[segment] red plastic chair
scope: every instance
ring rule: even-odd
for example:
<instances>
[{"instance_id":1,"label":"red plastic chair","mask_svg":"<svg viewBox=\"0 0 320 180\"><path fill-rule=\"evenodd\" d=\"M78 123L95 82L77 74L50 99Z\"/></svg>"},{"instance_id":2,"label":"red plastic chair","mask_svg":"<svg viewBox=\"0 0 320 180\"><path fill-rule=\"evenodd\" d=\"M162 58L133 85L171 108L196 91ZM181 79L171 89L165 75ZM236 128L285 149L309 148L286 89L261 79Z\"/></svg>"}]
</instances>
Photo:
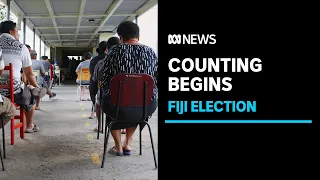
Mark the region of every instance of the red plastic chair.
<instances>
[{"instance_id":1,"label":"red plastic chair","mask_svg":"<svg viewBox=\"0 0 320 180\"><path fill-rule=\"evenodd\" d=\"M157 169L157 165L153 140L152 135L151 128L148 122L146 121L149 117L147 113L147 107L151 104L152 96L153 96L154 82L153 78L149 75L145 74L119 74L112 78L110 82L111 100L111 104L116 107L117 113L116 111L115 117L111 117L111 116L107 114L107 118L111 118L113 120L108 126L106 122L105 129L105 134L104 145L103 158L101 168L105 167L104 166L105 158L106 151L111 129L114 124L119 123L135 123L139 124L139 133L140 155L142 155L142 139L141 132L142 130L141 125L146 125L148 126L151 142L152 147L155 166ZM126 107L135 108L143 108L143 113L140 120L136 121L124 121L119 118L119 110Z\"/></svg>"},{"instance_id":2,"label":"red plastic chair","mask_svg":"<svg viewBox=\"0 0 320 180\"><path fill-rule=\"evenodd\" d=\"M18 105L14 103L14 94L13 75L13 68L11 63L10 62L9 66L5 66L4 70L10 71L9 72L9 80L10 82L8 87L10 92L10 97L11 101L15 106L16 108L20 107L20 114L11 119L11 145L15 144L14 143L14 134L16 129L20 128L20 135L21 139L24 139L24 112L23 108ZM4 158L6 158L5 147L5 141L4 128L2 128L3 140L3 144ZM16 124L15 125L15 120L20 120L20 122Z\"/></svg>"}]
</instances>

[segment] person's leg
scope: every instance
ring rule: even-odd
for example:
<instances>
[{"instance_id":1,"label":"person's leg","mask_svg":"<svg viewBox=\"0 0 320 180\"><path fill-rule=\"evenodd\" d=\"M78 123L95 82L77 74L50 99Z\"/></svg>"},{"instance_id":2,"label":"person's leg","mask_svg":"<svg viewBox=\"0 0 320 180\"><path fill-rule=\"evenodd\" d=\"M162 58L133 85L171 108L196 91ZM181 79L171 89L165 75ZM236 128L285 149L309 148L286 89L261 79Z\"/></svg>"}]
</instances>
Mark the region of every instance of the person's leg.
<instances>
[{"instance_id":1,"label":"person's leg","mask_svg":"<svg viewBox=\"0 0 320 180\"><path fill-rule=\"evenodd\" d=\"M102 122L100 116L101 112L100 105L98 104L96 104L96 116L98 120L98 121L100 124L100 132L102 132L103 127L102 126Z\"/></svg>"},{"instance_id":2,"label":"person's leg","mask_svg":"<svg viewBox=\"0 0 320 180\"><path fill-rule=\"evenodd\" d=\"M123 153L123 150L121 142L121 130L111 130L111 133L113 137L115 144L113 151L115 151L117 153Z\"/></svg>"},{"instance_id":3,"label":"person's leg","mask_svg":"<svg viewBox=\"0 0 320 180\"><path fill-rule=\"evenodd\" d=\"M33 119L35 110L35 106L33 106L30 111L25 110L26 124L26 131L31 130L34 128Z\"/></svg>"},{"instance_id":4,"label":"person's leg","mask_svg":"<svg viewBox=\"0 0 320 180\"><path fill-rule=\"evenodd\" d=\"M126 128L126 138L124 142L122 148L123 146L123 150L131 150L131 145L134 133L137 127L137 126L134 127Z\"/></svg>"},{"instance_id":5,"label":"person's leg","mask_svg":"<svg viewBox=\"0 0 320 180\"><path fill-rule=\"evenodd\" d=\"M38 110L41 108L39 106L40 102L40 97L36 97L36 105L35 109Z\"/></svg>"},{"instance_id":6,"label":"person's leg","mask_svg":"<svg viewBox=\"0 0 320 180\"><path fill-rule=\"evenodd\" d=\"M0 102L0 116L2 116L2 120L4 121L4 126L17 114L16 109L16 108L11 101L11 100L5 97L2 97L3 101L4 102ZM0 130L2 127L2 122L0 122Z\"/></svg>"},{"instance_id":7,"label":"person's leg","mask_svg":"<svg viewBox=\"0 0 320 180\"><path fill-rule=\"evenodd\" d=\"M85 99L84 96L85 87L83 86L81 86L81 96L83 101Z\"/></svg>"}]
</instances>

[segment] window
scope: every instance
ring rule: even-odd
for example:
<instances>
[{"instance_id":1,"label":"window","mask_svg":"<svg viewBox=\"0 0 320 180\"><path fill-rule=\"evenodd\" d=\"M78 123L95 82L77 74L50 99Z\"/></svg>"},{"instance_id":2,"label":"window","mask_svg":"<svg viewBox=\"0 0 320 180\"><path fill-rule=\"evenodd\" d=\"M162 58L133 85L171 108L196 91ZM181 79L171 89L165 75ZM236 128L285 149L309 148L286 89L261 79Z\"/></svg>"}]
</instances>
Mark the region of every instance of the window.
<instances>
[{"instance_id":1,"label":"window","mask_svg":"<svg viewBox=\"0 0 320 180\"><path fill-rule=\"evenodd\" d=\"M38 35L36 35L35 38L35 49L34 49L37 53L37 59L40 59L41 58L40 51L40 39Z\"/></svg>"},{"instance_id":2,"label":"window","mask_svg":"<svg viewBox=\"0 0 320 180\"><path fill-rule=\"evenodd\" d=\"M32 48L30 49L34 49L33 46L33 38L34 38L33 34L34 34L32 30L28 27L26 29L26 44L27 44Z\"/></svg>"},{"instance_id":3,"label":"window","mask_svg":"<svg viewBox=\"0 0 320 180\"><path fill-rule=\"evenodd\" d=\"M41 39L41 56L38 57L40 57L45 55L45 45L43 41Z\"/></svg>"}]
</instances>

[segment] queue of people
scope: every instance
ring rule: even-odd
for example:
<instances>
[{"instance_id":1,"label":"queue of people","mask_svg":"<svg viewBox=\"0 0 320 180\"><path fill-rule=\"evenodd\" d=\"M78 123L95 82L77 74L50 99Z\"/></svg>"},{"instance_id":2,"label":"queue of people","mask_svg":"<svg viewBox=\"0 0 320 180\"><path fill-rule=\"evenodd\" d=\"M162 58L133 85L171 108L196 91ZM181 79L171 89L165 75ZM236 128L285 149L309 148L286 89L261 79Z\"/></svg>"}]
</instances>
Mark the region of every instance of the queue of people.
<instances>
[{"instance_id":1,"label":"queue of people","mask_svg":"<svg viewBox=\"0 0 320 180\"><path fill-rule=\"evenodd\" d=\"M10 95L8 86L10 80L8 72L3 72L5 66L7 66L11 63L13 67L14 100L16 104L20 105L20 107L24 109L26 118L25 133L32 133L40 130L39 127L34 124L34 113L36 109L39 109L39 100L47 94L52 98L57 94L52 93L48 87L47 82L43 78L46 72L44 69L42 62L36 60L37 58L37 53L28 46L19 42L19 35L17 27L17 24L11 21L3 21L0 26L0 34L1 65L0 70L1 74L0 85L1 83L0 92L0 102L3 101L0 109L7 108L3 111L6 112L1 114L7 117L4 124L7 124L11 118L15 115L13 105L8 99ZM41 72L40 77L40 81L37 82L33 72L34 70L38 70Z\"/></svg>"},{"instance_id":2,"label":"queue of people","mask_svg":"<svg viewBox=\"0 0 320 180\"><path fill-rule=\"evenodd\" d=\"M89 68L91 76L89 82L82 82L89 86L90 96L91 101L95 106L97 119L101 122L100 115L101 111L107 114L114 114L116 110L110 103L110 80L116 75L122 73L144 73L152 76L155 83L151 104L148 107L148 116L152 115L157 108L158 92L158 85L157 81L158 71L158 59L154 50L150 47L139 43L140 33L139 27L136 23L129 21L125 21L120 24L117 29L117 33L119 37L112 37L105 41L100 42L97 51L98 55L92 59L92 53L85 53L85 61L78 65L76 72L82 68ZM6 21L1 23L0 48L2 54L0 57L0 76L4 67L12 63L14 71L14 84L15 102L25 109L26 115L26 132L35 132L40 130L34 123L34 112L36 108L39 109L39 99L46 94L53 98L56 94L50 91L46 82L47 77L45 73L50 67L45 57L41 62L37 60L37 53L18 41L18 31L15 23L11 21ZM119 156L126 155L131 155L131 145L137 124L117 124L110 130L116 146L110 148L109 153ZM0 114L10 118L15 114L15 109L8 98L8 90L0 88ZM127 108L123 113L125 118L136 118L135 108ZM39 86L33 73L33 69L39 70L43 79ZM21 80L21 68L25 78L28 82L28 84ZM121 133L125 133L126 138L122 143L121 139ZM2 81L2 74L0 84L4 84L8 81ZM95 131L102 131L102 126L101 129L96 128ZM107 124L111 122L107 117ZM91 118L94 116L92 111ZM103 90L99 89L103 86Z\"/></svg>"}]
</instances>

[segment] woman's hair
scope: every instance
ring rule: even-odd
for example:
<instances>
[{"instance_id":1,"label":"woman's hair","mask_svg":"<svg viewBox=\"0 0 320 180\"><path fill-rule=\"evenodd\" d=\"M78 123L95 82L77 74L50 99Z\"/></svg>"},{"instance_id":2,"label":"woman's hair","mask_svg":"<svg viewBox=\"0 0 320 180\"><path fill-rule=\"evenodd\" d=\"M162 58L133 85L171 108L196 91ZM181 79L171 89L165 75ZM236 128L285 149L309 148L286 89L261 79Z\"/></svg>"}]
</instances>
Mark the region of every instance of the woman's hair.
<instances>
[{"instance_id":1,"label":"woman's hair","mask_svg":"<svg viewBox=\"0 0 320 180\"><path fill-rule=\"evenodd\" d=\"M113 46L121 44L120 43L120 39L117 37L112 37L108 39L106 46L108 50Z\"/></svg>"},{"instance_id":2,"label":"woman's hair","mask_svg":"<svg viewBox=\"0 0 320 180\"><path fill-rule=\"evenodd\" d=\"M130 39L139 38L140 32L139 26L135 23L131 21L124 21L118 26L117 30L117 34L122 37L124 41L126 41Z\"/></svg>"},{"instance_id":3,"label":"woman's hair","mask_svg":"<svg viewBox=\"0 0 320 180\"><path fill-rule=\"evenodd\" d=\"M96 47L96 51L99 55L100 54L104 53L100 50L99 46L97 49Z\"/></svg>"},{"instance_id":4,"label":"woman's hair","mask_svg":"<svg viewBox=\"0 0 320 180\"><path fill-rule=\"evenodd\" d=\"M85 52L84 59L87 60L92 58L92 53L91 52L87 52L86 54Z\"/></svg>"},{"instance_id":5,"label":"woman's hair","mask_svg":"<svg viewBox=\"0 0 320 180\"><path fill-rule=\"evenodd\" d=\"M101 41L99 44L98 48L102 51L100 52L103 53L106 51L107 47L107 42L105 41Z\"/></svg>"}]
</instances>

